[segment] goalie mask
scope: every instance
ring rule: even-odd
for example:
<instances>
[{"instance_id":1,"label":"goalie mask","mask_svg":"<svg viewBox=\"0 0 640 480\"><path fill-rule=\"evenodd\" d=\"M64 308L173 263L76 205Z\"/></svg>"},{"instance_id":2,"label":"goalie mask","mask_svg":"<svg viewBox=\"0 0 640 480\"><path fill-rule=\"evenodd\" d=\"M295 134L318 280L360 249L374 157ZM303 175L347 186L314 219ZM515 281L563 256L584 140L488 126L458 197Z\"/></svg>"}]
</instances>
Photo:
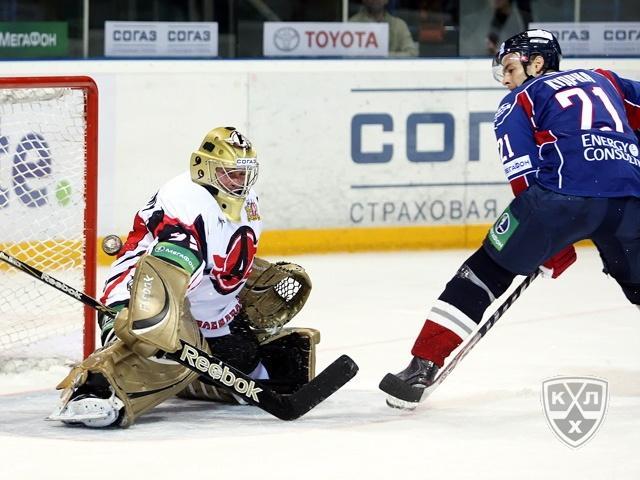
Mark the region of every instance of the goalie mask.
<instances>
[{"instance_id":1,"label":"goalie mask","mask_svg":"<svg viewBox=\"0 0 640 480\"><path fill-rule=\"evenodd\" d=\"M233 127L218 127L207 133L198 150L191 155L190 171L192 180L196 183L211 189L214 197L222 210L231 221L239 222L242 205L251 188L256 182L258 175L258 166L257 155L249 140Z\"/></svg>"},{"instance_id":2,"label":"goalie mask","mask_svg":"<svg viewBox=\"0 0 640 480\"><path fill-rule=\"evenodd\" d=\"M548 71L558 71L562 57L561 48L556 38L550 31L539 29L525 31L509 38L502 43L499 50L495 56L492 64L493 76L498 82L502 82L504 75L505 61L505 57L508 57L509 61L519 61L522 65L526 74L527 68L533 58L537 56L542 56L544 60L544 69L541 73ZM527 81L534 77L527 74Z\"/></svg>"}]
</instances>

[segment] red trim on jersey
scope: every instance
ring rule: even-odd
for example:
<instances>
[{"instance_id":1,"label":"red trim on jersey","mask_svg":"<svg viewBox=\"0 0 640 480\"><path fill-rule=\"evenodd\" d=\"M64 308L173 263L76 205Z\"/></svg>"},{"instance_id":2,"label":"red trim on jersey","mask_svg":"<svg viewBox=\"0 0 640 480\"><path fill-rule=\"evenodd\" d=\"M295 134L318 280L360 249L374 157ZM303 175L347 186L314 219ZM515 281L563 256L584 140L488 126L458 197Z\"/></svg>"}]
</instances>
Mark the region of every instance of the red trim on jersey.
<instances>
[{"instance_id":1,"label":"red trim on jersey","mask_svg":"<svg viewBox=\"0 0 640 480\"><path fill-rule=\"evenodd\" d=\"M547 130L542 131L538 131L534 133L534 138L537 145L540 146L546 143L554 143L557 139L552 133L551 131Z\"/></svg>"},{"instance_id":2,"label":"red trim on jersey","mask_svg":"<svg viewBox=\"0 0 640 480\"><path fill-rule=\"evenodd\" d=\"M106 288L104 293L100 300L104 304L109 296L113 289L118 285L126 278L128 274L137 264L137 262L129 267L121 274Z\"/></svg>"},{"instance_id":3,"label":"red trim on jersey","mask_svg":"<svg viewBox=\"0 0 640 480\"><path fill-rule=\"evenodd\" d=\"M142 218L137 214L135 215L134 221L132 230L130 231L123 247L116 258L120 258L124 253L135 250L138 246L141 240L145 237L148 232L148 230Z\"/></svg>"},{"instance_id":4,"label":"red trim on jersey","mask_svg":"<svg viewBox=\"0 0 640 480\"><path fill-rule=\"evenodd\" d=\"M625 101L624 105L628 120L630 125L633 130L637 130L640 129L640 107L631 104Z\"/></svg>"},{"instance_id":5,"label":"red trim on jersey","mask_svg":"<svg viewBox=\"0 0 640 480\"><path fill-rule=\"evenodd\" d=\"M616 89L621 97L621 98L625 99L625 96L621 88L615 78L611 73L610 71L602 69L595 69L596 72L606 77L612 84Z\"/></svg>"},{"instance_id":6,"label":"red trim on jersey","mask_svg":"<svg viewBox=\"0 0 640 480\"><path fill-rule=\"evenodd\" d=\"M626 101L626 97L622 89L610 71L601 69L595 69L596 72L606 77L612 84L616 89L623 100L625 111L630 125L633 130L637 130L640 129L640 107L636 106Z\"/></svg>"},{"instance_id":7,"label":"red trim on jersey","mask_svg":"<svg viewBox=\"0 0 640 480\"><path fill-rule=\"evenodd\" d=\"M194 225L189 225L185 224L178 219L169 216L164 214L162 220L156 227L153 233L155 237L158 237L161 232L167 225L176 226L178 225L182 227L186 230L195 238L198 243L198 247L201 253L203 249L201 247L203 243Z\"/></svg>"},{"instance_id":8,"label":"red trim on jersey","mask_svg":"<svg viewBox=\"0 0 640 480\"><path fill-rule=\"evenodd\" d=\"M528 188L529 184L526 175L524 175L514 179L510 181L511 188L515 196L517 196Z\"/></svg>"},{"instance_id":9,"label":"red trim on jersey","mask_svg":"<svg viewBox=\"0 0 640 480\"><path fill-rule=\"evenodd\" d=\"M625 109L629 123L632 129L636 130L640 129L640 107L634 106L625 101Z\"/></svg>"},{"instance_id":10,"label":"red trim on jersey","mask_svg":"<svg viewBox=\"0 0 640 480\"><path fill-rule=\"evenodd\" d=\"M516 99L517 104L521 106L524 110L532 125L535 129L535 122L533 118L533 104L528 96L525 91L524 91L517 94Z\"/></svg>"}]
</instances>

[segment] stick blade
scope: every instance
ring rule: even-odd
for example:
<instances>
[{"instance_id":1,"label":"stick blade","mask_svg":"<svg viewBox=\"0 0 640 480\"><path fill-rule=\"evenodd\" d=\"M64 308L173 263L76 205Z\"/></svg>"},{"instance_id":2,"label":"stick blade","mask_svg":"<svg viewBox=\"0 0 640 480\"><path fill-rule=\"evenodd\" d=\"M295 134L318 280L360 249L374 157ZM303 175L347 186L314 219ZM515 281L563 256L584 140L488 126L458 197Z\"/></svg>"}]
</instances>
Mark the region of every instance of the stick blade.
<instances>
[{"instance_id":1,"label":"stick blade","mask_svg":"<svg viewBox=\"0 0 640 480\"><path fill-rule=\"evenodd\" d=\"M287 407L285 412L277 416L284 420L293 420L301 417L338 390L354 377L357 373L359 368L355 362L347 355L342 355L321 372L317 376L294 393L286 398Z\"/></svg>"}]
</instances>

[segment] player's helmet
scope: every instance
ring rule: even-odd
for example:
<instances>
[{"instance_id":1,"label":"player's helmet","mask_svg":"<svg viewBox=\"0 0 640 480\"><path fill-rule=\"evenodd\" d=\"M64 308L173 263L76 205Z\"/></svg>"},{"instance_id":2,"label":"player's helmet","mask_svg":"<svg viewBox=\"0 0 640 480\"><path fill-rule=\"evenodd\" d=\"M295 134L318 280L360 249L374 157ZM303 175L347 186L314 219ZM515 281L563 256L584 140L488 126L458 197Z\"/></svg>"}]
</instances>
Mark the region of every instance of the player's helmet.
<instances>
[{"instance_id":1,"label":"player's helmet","mask_svg":"<svg viewBox=\"0 0 640 480\"><path fill-rule=\"evenodd\" d=\"M534 56L541 55L544 59L544 71L558 71L562 55L560 46L556 38L550 31L539 29L525 31L507 39L501 45L493 60L493 75L496 80L501 81L503 76L502 61L505 56L509 54L516 53L520 55L520 60L526 72L526 67Z\"/></svg>"},{"instance_id":2,"label":"player's helmet","mask_svg":"<svg viewBox=\"0 0 640 480\"><path fill-rule=\"evenodd\" d=\"M256 151L252 147L250 141L233 127L218 127L207 133L198 150L191 155L190 171L192 180L197 183L211 189L214 197L222 210L229 219L236 222L240 221L241 209L245 199L258 177L258 164Z\"/></svg>"}]
</instances>

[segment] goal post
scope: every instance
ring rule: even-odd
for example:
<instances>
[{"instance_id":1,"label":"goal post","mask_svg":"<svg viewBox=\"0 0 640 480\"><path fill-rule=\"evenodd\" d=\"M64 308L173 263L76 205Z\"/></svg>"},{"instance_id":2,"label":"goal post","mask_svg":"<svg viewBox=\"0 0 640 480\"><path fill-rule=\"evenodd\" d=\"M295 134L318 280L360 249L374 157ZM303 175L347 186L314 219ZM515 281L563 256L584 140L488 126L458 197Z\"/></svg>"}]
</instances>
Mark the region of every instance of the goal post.
<instances>
[{"instance_id":1,"label":"goal post","mask_svg":"<svg viewBox=\"0 0 640 480\"><path fill-rule=\"evenodd\" d=\"M0 77L0 249L92 296L96 293L98 91L96 84L89 76L56 76L52 77ZM29 352L41 350L40 356L63 356L74 359L88 356L95 348L95 311L46 285L7 265L0 265L0 357L14 357L31 356Z\"/></svg>"}]
</instances>

